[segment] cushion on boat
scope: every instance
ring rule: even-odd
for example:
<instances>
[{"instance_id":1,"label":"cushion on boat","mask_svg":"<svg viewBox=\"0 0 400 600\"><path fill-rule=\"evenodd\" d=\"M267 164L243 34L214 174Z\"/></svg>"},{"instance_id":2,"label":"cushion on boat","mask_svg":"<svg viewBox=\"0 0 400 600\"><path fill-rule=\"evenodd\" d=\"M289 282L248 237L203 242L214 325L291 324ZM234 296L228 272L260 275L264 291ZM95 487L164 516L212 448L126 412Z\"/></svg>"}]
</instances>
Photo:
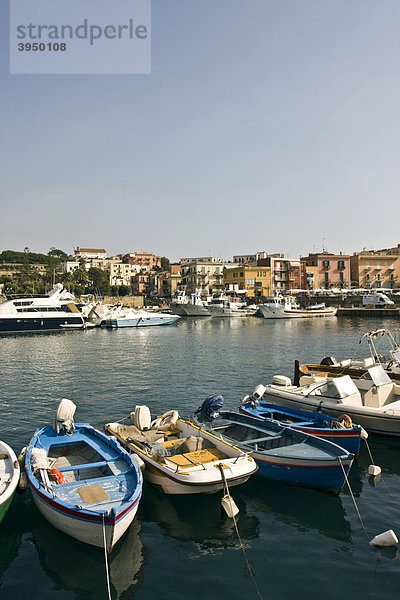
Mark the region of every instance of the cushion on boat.
<instances>
[{"instance_id":1,"label":"cushion on boat","mask_svg":"<svg viewBox=\"0 0 400 600\"><path fill-rule=\"evenodd\" d=\"M85 504L93 504L110 500L109 496L101 486L97 484L93 484L95 485L90 485L81 487L77 490L80 497Z\"/></svg>"},{"instance_id":2,"label":"cushion on boat","mask_svg":"<svg viewBox=\"0 0 400 600\"><path fill-rule=\"evenodd\" d=\"M190 436L182 440L177 440L173 445L173 453L177 453L181 454L189 452L195 452L207 448L213 447L213 444L209 441L198 436Z\"/></svg>"},{"instance_id":3,"label":"cushion on boat","mask_svg":"<svg viewBox=\"0 0 400 600\"><path fill-rule=\"evenodd\" d=\"M132 425L128 426L123 425L119 425L117 431L125 437L127 441L140 441L150 443L155 442L163 437L164 432L160 431L151 430L147 431L143 431L139 430L136 426Z\"/></svg>"}]
</instances>

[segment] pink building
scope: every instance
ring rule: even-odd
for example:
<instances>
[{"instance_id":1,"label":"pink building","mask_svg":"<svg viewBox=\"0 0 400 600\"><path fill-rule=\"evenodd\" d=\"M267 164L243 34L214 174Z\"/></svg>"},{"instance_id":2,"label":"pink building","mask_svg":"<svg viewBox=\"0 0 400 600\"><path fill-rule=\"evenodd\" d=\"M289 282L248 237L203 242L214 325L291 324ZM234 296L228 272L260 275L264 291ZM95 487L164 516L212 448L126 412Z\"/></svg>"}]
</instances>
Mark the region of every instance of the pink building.
<instances>
[{"instance_id":1,"label":"pink building","mask_svg":"<svg viewBox=\"0 0 400 600\"><path fill-rule=\"evenodd\" d=\"M151 271L156 267L161 267L161 257L155 255L149 252L132 252L126 254L122 256L122 261L125 263L139 265L146 268Z\"/></svg>"},{"instance_id":2,"label":"pink building","mask_svg":"<svg viewBox=\"0 0 400 600\"><path fill-rule=\"evenodd\" d=\"M331 254L326 252L310 254L306 257L301 257L301 263L305 265L305 274L308 270L307 267L311 267L310 272L314 273L312 285L310 281L303 282L303 287L307 288L311 287L315 289L318 288L328 289L335 288L350 288L350 255L336 254Z\"/></svg>"}]
</instances>

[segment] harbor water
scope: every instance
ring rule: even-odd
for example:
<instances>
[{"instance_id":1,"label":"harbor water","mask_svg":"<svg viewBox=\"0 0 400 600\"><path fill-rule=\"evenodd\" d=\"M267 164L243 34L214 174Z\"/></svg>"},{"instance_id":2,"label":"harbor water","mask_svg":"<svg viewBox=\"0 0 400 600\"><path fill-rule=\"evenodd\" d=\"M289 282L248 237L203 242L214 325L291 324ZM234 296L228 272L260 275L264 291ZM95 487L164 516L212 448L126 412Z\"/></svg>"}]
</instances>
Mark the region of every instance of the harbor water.
<instances>
[{"instance_id":1,"label":"harbor water","mask_svg":"<svg viewBox=\"0 0 400 600\"><path fill-rule=\"evenodd\" d=\"M196 599L341 600L368 599L384 600L400 598L400 565L397 547L378 549L369 545L370 538L391 528L400 538L400 438L370 436L369 443L375 464L383 468L379 481L367 475L371 459L364 444L350 472L350 483L354 501L348 488L337 497L320 492L266 481L256 477L230 491L240 511L237 520L242 549L232 520L221 514L221 494L173 497L165 495L146 483L136 519L112 553L109 564L112 598L124 600ZM70 398L77 406L75 419L102 428L105 422L117 420L130 413L137 404L147 404L155 415L176 408L182 416L190 416L208 395L222 393L226 407L233 408L259 383L268 384L275 373L293 377L294 359L314 363L331 354L339 359L353 357L362 334L376 327L385 327L394 333L400 326L399 319L340 318L265 320L253 318L220 319L202 318L182 319L172 326L110 330L102 329L53 333L0 336L1 407L0 437L18 453L29 441L36 427L51 423L60 398ZM83 544L54 529L37 511L29 491L17 494L0 528L0 599L102 600L108 597L103 551ZM243 549L255 575L251 577L246 567Z\"/></svg>"}]
</instances>

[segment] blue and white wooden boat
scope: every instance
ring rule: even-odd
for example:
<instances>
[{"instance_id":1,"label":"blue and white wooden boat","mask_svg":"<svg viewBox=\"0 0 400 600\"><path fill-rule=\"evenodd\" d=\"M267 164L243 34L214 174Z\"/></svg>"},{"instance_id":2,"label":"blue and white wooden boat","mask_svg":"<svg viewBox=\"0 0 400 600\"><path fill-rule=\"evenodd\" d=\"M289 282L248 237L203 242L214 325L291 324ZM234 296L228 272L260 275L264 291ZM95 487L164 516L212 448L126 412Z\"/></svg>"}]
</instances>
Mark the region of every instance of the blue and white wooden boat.
<instances>
[{"instance_id":1,"label":"blue and white wooden boat","mask_svg":"<svg viewBox=\"0 0 400 600\"><path fill-rule=\"evenodd\" d=\"M102 323L102 325L112 328L131 327L141 327L165 325L171 324L177 321L181 317L172 314L157 312L152 312L141 309L122 309L110 313Z\"/></svg>"},{"instance_id":2,"label":"blue and white wooden boat","mask_svg":"<svg viewBox=\"0 0 400 600\"><path fill-rule=\"evenodd\" d=\"M203 427L225 440L233 443L239 448L246 452L251 452L259 467L257 474L266 478L297 485L319 489L335 494L339 494L345 482L347 475L355 456L334 443L289 427L285 427L272 419L260 419L235 412L215 410L211 413L204 404L216 397L208 398L199 411L202 415ZM194 417L197 422L200 418Z\"/></svg>"},{"instance_id":3,"label":"blue and white wooden boat","mask_svg":"<svg viewBox=\"0 0 400 600\"><path fill-rule=\"evenodd\" d=\"M142 474L136 461L116 441L86 423L73 423L74 404L68 400L62 400L58 408L54 426L46 426L36 431L26 451L25 468L34 503L45 518L58 529L81 541L110 551L134 519L142 493Z\"/></svg>"},{"instance_id":4,"label":"blue and white wooden boat","mask_svg":"<svg viewBox=\"0 0 400 600\"><path fill-rule=\"evenodd\" d=\"M360 449L361 438L368 438L367 432L359 425L353 424L349 416L344 414L336 418L323 413L317 409L314 411L309 411L292 408L258 399L257 389L261 386L257 386L252 395L244 398L239 408L239 412L246 415L256 417L262 419L272 419L284 426L289 426L302 432L314 435L334 443L352 453L357 454Z\"/></svg>"}]
</instances>

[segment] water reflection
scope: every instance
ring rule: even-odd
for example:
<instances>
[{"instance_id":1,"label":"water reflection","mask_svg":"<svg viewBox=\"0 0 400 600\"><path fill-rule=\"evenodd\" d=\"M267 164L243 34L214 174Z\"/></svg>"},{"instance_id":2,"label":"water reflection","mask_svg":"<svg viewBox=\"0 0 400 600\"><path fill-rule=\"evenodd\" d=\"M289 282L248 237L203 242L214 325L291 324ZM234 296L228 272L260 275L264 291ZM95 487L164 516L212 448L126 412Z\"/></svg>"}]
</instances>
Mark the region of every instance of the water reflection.
<instances>
[{"instance_id":1,"label":"water reflection","mask_svg":"<svg viewBox=\"0 0 400 600\"><path fill-rule=\"evenodd\" d=\"M347 542L351 542L351 529L350 524L346 519L340 496L334 496L314 490L292 486L270 481L264 481L254 476L242 489L242 497L248 507L248 511L256 510L266 514L272 514L277 521L296 528L302 531L315 530L327 537Z\"/></svg>"},{"instance_id":2,"label":"water reflection","mask_svg":"<svg viewBox=\"0 0 400 600\"><path fill-rule=\"evenodd\" d=\"M54 528L42 517L38 517L32 528L32 540L37 551L41 567L54 583L57 589L61 589L74 591L78 597L105 597L106 583L104 554L100 549L88 546L71 538ZM123 537L114 549L109 560L110 585L113 591L112 595L113 599L130 597L142 580L142 571L144 560L144 550L139 535L141 525L136 518Z\"/></svg>"},{"instance_id":3,"label":"water reflection","mask_svg":"<svg viewBox=\"0 0 400 600\"><path fill-rule=\"evenodd\" d=\"M146 485L144 500L141 506L141 520L158 523L166 536L182 541L195 542L201 553L230 548L236 548L239 544L232 519L227 518L221 507L221 500L222 494L205 495L175 496L164 494L152 486ZM231 493L240 511L237 520L240 535L243 540L250 540L258 537L259 522L256 516L249 513L247 509L247 504L237 492L237 488L232 488Z\"/></svg>"}]
</instances>

